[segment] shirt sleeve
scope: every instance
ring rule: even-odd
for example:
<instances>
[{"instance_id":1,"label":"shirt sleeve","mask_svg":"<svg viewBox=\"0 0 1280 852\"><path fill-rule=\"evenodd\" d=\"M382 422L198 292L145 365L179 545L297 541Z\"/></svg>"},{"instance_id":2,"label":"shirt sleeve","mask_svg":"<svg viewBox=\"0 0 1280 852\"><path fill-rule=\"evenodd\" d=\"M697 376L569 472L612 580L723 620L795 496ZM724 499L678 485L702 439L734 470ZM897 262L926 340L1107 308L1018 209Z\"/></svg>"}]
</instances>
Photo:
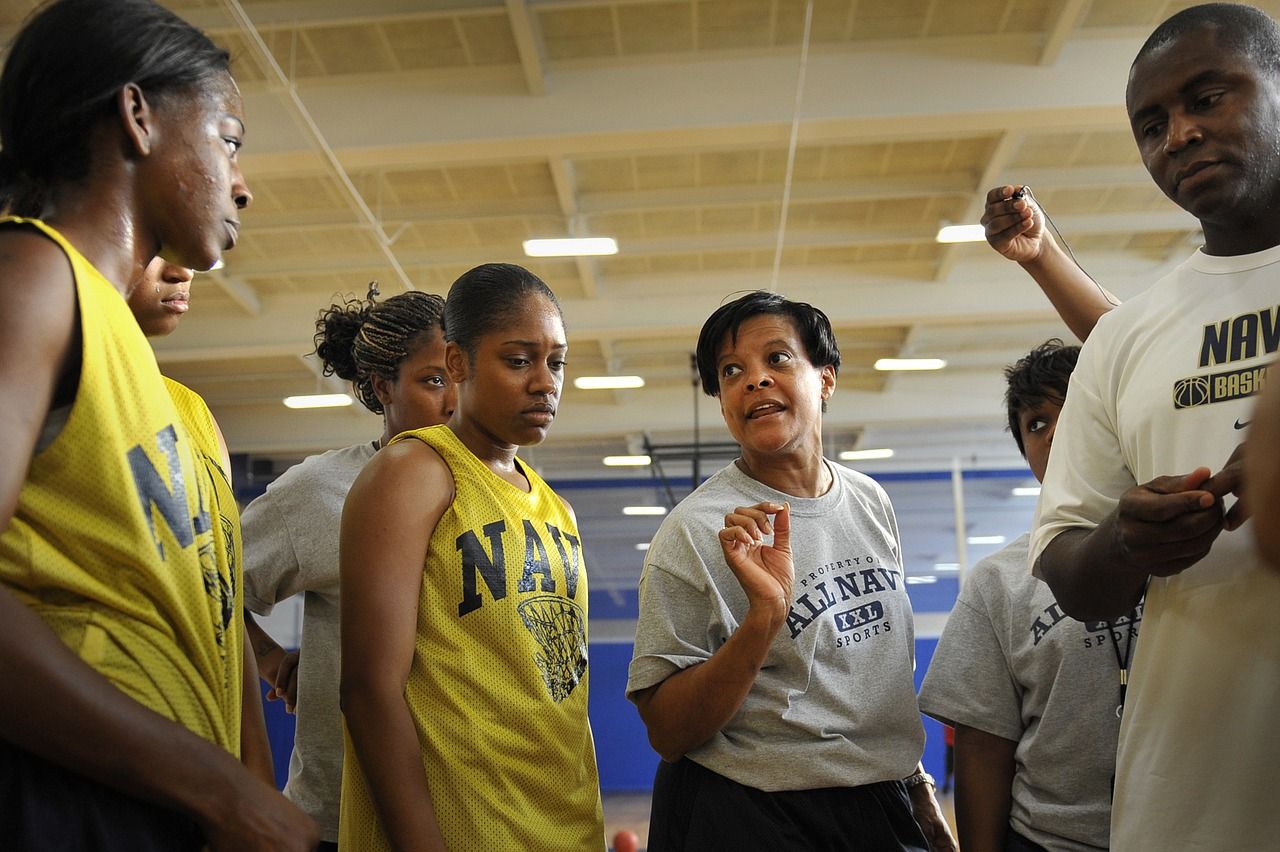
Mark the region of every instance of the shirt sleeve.
<instances>
[{"instance_id":1,"label":"shirt sleeve","mask_svg":"<svg viewBox=\"0 0 1280 852\"><path fill-rule=\"evenodd\" d=\"M947 724L961 724L1017 743L1024 733L1021 689L1009 667L1007 650L1000 642L998 630L991 618L992 607L981 593L958 600L948 620L921 688L919 699L922 712Z\"/></svg>"},{"instance_id":2,"label":"shirt sleeve","mask_svg":"<svg viewBox=\"0 0 1280 852\"><path fill-rule=\"evenodd\" d=\"M629 699L637 692L660 683L675 672L706 661L722 641L713 641L717 628L708 583L702 589L688 578L693 575L707 576L703 562L684 528L664 525L652 541L639 587L639 612L634 653L630 666L626 691Z\"/></svg>"},{"instance_id":3,"label":"shirt sleeve","mask_svg":"<svg viewBox=\"0 0 1280 852\"><path fill-rule=\"evenodd\" d=\"M1070 529L1093 529L1115 509L1122 494L1136 484L1118 435L1116 424L1116 401L1105 372L1112 367L1106 345L1090 346L1095 342L1092 335L1081 353L1078 365L1070 380L1067 397L1055 429L1054 443L1036 512L1030 544L1029 561L1038 577L1038 558L1056 536Z\"/></svg>"},{"instance_id":4,"label":"shirt sleeve","mask_svg":"<svg viewBox=\"0 0 1280 852\"><path fill-rule=\"evenodd\" d=\"M265 616L270 614L275 604L305 590L305 585L290 529L280 504L280 492L269 490L250 503L243 513L241 520L244 545L244 597L246 607L256 614Z\"/></svg>"}]
</instances>

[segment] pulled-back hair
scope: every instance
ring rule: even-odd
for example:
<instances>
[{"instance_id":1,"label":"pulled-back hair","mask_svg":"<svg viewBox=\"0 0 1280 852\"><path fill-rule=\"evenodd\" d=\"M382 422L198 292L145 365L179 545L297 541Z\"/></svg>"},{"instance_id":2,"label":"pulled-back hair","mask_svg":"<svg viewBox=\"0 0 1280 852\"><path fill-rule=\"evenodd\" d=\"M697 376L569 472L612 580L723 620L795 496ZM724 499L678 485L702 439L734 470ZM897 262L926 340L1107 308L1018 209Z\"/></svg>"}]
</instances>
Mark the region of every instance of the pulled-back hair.
<instances>
[{"instance_id":1,"label":"pulled-back hair","mask_svg":"<svg viewBox=\"0 0 1280 852\"><path fill-rule=\"evenodd\" d=\"M1024 459L1026 454L1019 421L1021 413L1046 401L1052 401L1060 405L1065 401L1070 377L1076 366L1080 350L1079 346L1065 344L1061 339L1053 338L1043 343L1004 370L1007 383L1005 398L1009 428Z\"/></svg>"},{"instance_id":2,"label":"pulled-back hair","mask_svg":"<svg viewBox=\"0 0 1280 852\"><path fill-rule=\"evenodd\" d=\"M316 321L315 354L323 361L325 375L336 375L352 383L357 395L366 408L378 414L383 413L383 407L373 388L374 377L395 382L402 362L427 343L435 333L443 333L444 300L438 295L412 291L393 296L381 302L375 302L376 288L371 287L369 297L363 300L353 299L335 303L321 311Z\"/></svg>"},{"instance_id":3,"label":"pulled-back hair","mask_svg":"<svg viewBox=\"0 0 1280 852\"><path fill-rule=\"evenodd\" d=\"M0 198L8 211L38 216L49 187L56 182L82 180L90 168L90 142L94 126L116 108L116 96L126 84L135 83L148 97L159 101L171 93L190 91L229 71L229 55L193 26L150 0L57 0L41 7L30 17L9 48L0 83Z\"/></svg>"},{"instance_id":4,"label":"pulled-back hair","mask_svg":"<svg viewBox=\"0 0 1280 852\"><path fill-rule=\"evenodd\" d=\"M1280 71L1280 25L1266 12L1249 5L1229 3L1209 3L1185 9L1167 19L1154 30L1140 49L1135 59L1134 64L1150 53L1174 41L1186 33L1208 27L1214 30L1217 46L1231 50L1248 57L1260 68L1275 72Z\"/></svg>"},{"instance_id":5,"label":"pulled-back hair","mask_svg":"<svg viewBox=\"0 0 1280 852\"><path fill-rule=\"evenodd\" d=\"M791 320L805 348L807 359L817 368L832 366L838 375L841 359L837 343L829 321L824 312L808 303L792 301L779 294L767 291L755 291L720 306L704 323L697 343L696 360L703 390L708 396L719 396L720 388L717 361L719 350L726 337L736 341L738 330L749 318L765 314L785 316Z\"/></svg>"},{"instance_id":6,"label":"pulled-back hair","mask_svg":"<svg viewBox=\"0 0 1280 852\"><path fill-rule=\"evenodd\" d=\"M523 308L528 297L538 295L546 298L563 318L559 303L553 292L539 277L523 267L506 263L488 263L471 269L458 278L450 288L445 305L445 340L455 342L473 359L480 339L490 331L509 325Z\"/></svg>"}]
</instances>

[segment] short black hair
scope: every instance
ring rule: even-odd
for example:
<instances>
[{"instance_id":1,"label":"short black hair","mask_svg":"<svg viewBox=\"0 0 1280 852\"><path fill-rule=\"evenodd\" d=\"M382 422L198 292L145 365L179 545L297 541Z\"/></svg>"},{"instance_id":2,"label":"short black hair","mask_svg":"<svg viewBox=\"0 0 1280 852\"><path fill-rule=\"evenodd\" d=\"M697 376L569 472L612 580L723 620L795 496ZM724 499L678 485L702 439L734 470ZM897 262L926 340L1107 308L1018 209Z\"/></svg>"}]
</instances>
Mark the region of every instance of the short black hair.
<instances>
[{"instance_id":1,"label":"short black hair","mask_svg":"<svg viewBox=\"0 0 1280 852\"><path fill-rule=\"evenodd\" d=\"M8 212L38 217L48 190L55 182L82 180L89 172L92 129L115 109L115 98L124 86L134 82L149 98L160 100L171 94L194 92L229 71L229 55L195 27L150 0L59 0L41 6L26 22L8 50L0 80L0 192Z\"/></svg>"},{"instance_id":2,"label":"short black hair","mask_svg":"<svg viewBox=\"0 0 1280 852\"><path fill-rule=\"evenodd\" d=\"M717 359L719 350L726 337L736 340L737 332L743 323L753 317L766 314L786 316L791 320L804 345L808 359L815 367L833 366L838 376L841 358L837 343L828 318L821 310L807 303L789 300L780 294L767 291L755 291L720 306L705 322L700 333L696 350L696 361L703 391L709 396L718 397L720 389Z\"/></svg>"},{"instance_id":3,"label":"short black hair","mask_svg":"<svg viewBox=\"0 0 1280 852\"><path fill-rule=\"evenodd\" d=\"M341 378L351 382L363 405L377 415L384 412L373 386L374 377L396 381L402 363L428 343L437 334L443 335L444 300L441 296L415 291L401 293L380 302L375 301L376 287L371 284L369 298L339 301L322 310L316 321L315 354L322 360L324 375L336 374Z\"/></svg>"},{"instance_id":4,"label":"short black hair","mask_svg":"<svg viewBox=\"0 0 1280 852\"><path fill-rule=\"evenodd\" d=\"M563 314L555 294L537 275L518 265L506 263L487 263L473 268L462 275L451 286L445 302L445 340L455 342L473 359L481 337L491 331L508 325L523 308L528 297L536 295L546 298L554 307L563 321Z\"/></svg>"},{"instance_id":5,"label":"short black hair","mask_svg":"<svg viewBox=\"0 0 1280 852\"><path fill-rule=\"evenodd\" d=\"M1185 34L1207 27L1214 30L1217 45L1248 57L1260 68L1280 73L1280 25L1266 12L1249 5L1230 3L1209 3L1187 8L1168 18L1154 30L1140 49L1134 61L1134 66L1148 54L1176 40Z\"/></svg>"},{"instance_id":6,"label":"short black hair","mask_svg":"<svg viewBox=\"0 0 1280 852\"><path fill-rule=\"evenodd\" d=\"M1009 428L1022 455L1026 457L1019 421L1021 413L1048 400L1061 404L1065 401L1070 377L1077 364L1080 346L1066 345L1060 338L1053 338L1039 345L1004 371L1007 382L1005 397Z\"/></svg>"}]
</instances>

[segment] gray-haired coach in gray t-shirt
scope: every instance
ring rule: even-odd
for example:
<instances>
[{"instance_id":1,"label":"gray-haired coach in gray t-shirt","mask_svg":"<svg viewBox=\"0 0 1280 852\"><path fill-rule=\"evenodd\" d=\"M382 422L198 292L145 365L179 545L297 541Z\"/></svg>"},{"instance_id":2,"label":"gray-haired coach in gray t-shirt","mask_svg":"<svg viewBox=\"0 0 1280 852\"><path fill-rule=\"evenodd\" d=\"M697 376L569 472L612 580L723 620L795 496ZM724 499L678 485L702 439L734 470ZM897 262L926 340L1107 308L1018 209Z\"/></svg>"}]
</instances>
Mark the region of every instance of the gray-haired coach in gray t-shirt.
<instances>
[{"instance_id":1,"label":"gray-haired coach in gray t-shirt","mask_svg":"<svg viewBox=\"0 0 1280 852\"><path fill-rule=\"evenodd\" d=\"M650 850L797 849L955 850L955 845L919 763L924 739L912 681L914 654L912 614L905 589L896 521L886 495L871 479L824 460L821 439L822 410L834 390L840 358L828 320L821 310L758 291L724 305L705 322L696 357L704 390L719 399L726 425L741 447L741 457L709 479L667 516L650 547L640 585L640 613L627 690L647 726L651 743L663 758L655 781L649 841Z\"/></svg>"}]
</instances>

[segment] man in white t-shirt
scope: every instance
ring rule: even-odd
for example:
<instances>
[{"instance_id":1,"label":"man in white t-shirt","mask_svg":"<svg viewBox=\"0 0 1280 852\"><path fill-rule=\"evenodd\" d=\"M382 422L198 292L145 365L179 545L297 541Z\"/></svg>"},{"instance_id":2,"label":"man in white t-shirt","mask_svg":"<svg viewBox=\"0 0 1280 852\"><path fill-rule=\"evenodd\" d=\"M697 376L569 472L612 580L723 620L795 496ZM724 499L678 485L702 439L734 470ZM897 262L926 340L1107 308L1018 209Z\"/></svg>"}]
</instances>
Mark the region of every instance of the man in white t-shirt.
<instances>
[{"instance_id":1,"label":"man in white t-shirt","mask_svg":"<svg viewBox=\"0 0 1280 852\"><path fill-rule=\"evenodd\" d=\"M1031 545L1031 562L1067 613L1083 620L1114 617L1130 609L1147 589L1144 620L1121 726L1111 840L1116 850L1237 850L1275 848L1280 812L1271 803L1280 739L1274 720L1280 701L1280 573L1264 570L1247 535L1235 533L1245 517L1235 501L1240 485L1239 444L1280 339L1280 26L1266 14L1247 6L1213 4L1187 9L1162 24L1142 47L1131 69L1126 98L1131 125L1145 167L1166 195L1201 221L1205 247L1138 297L1102 317L1081 353L1058 428Z\"/></svg>"}]
</instances>

